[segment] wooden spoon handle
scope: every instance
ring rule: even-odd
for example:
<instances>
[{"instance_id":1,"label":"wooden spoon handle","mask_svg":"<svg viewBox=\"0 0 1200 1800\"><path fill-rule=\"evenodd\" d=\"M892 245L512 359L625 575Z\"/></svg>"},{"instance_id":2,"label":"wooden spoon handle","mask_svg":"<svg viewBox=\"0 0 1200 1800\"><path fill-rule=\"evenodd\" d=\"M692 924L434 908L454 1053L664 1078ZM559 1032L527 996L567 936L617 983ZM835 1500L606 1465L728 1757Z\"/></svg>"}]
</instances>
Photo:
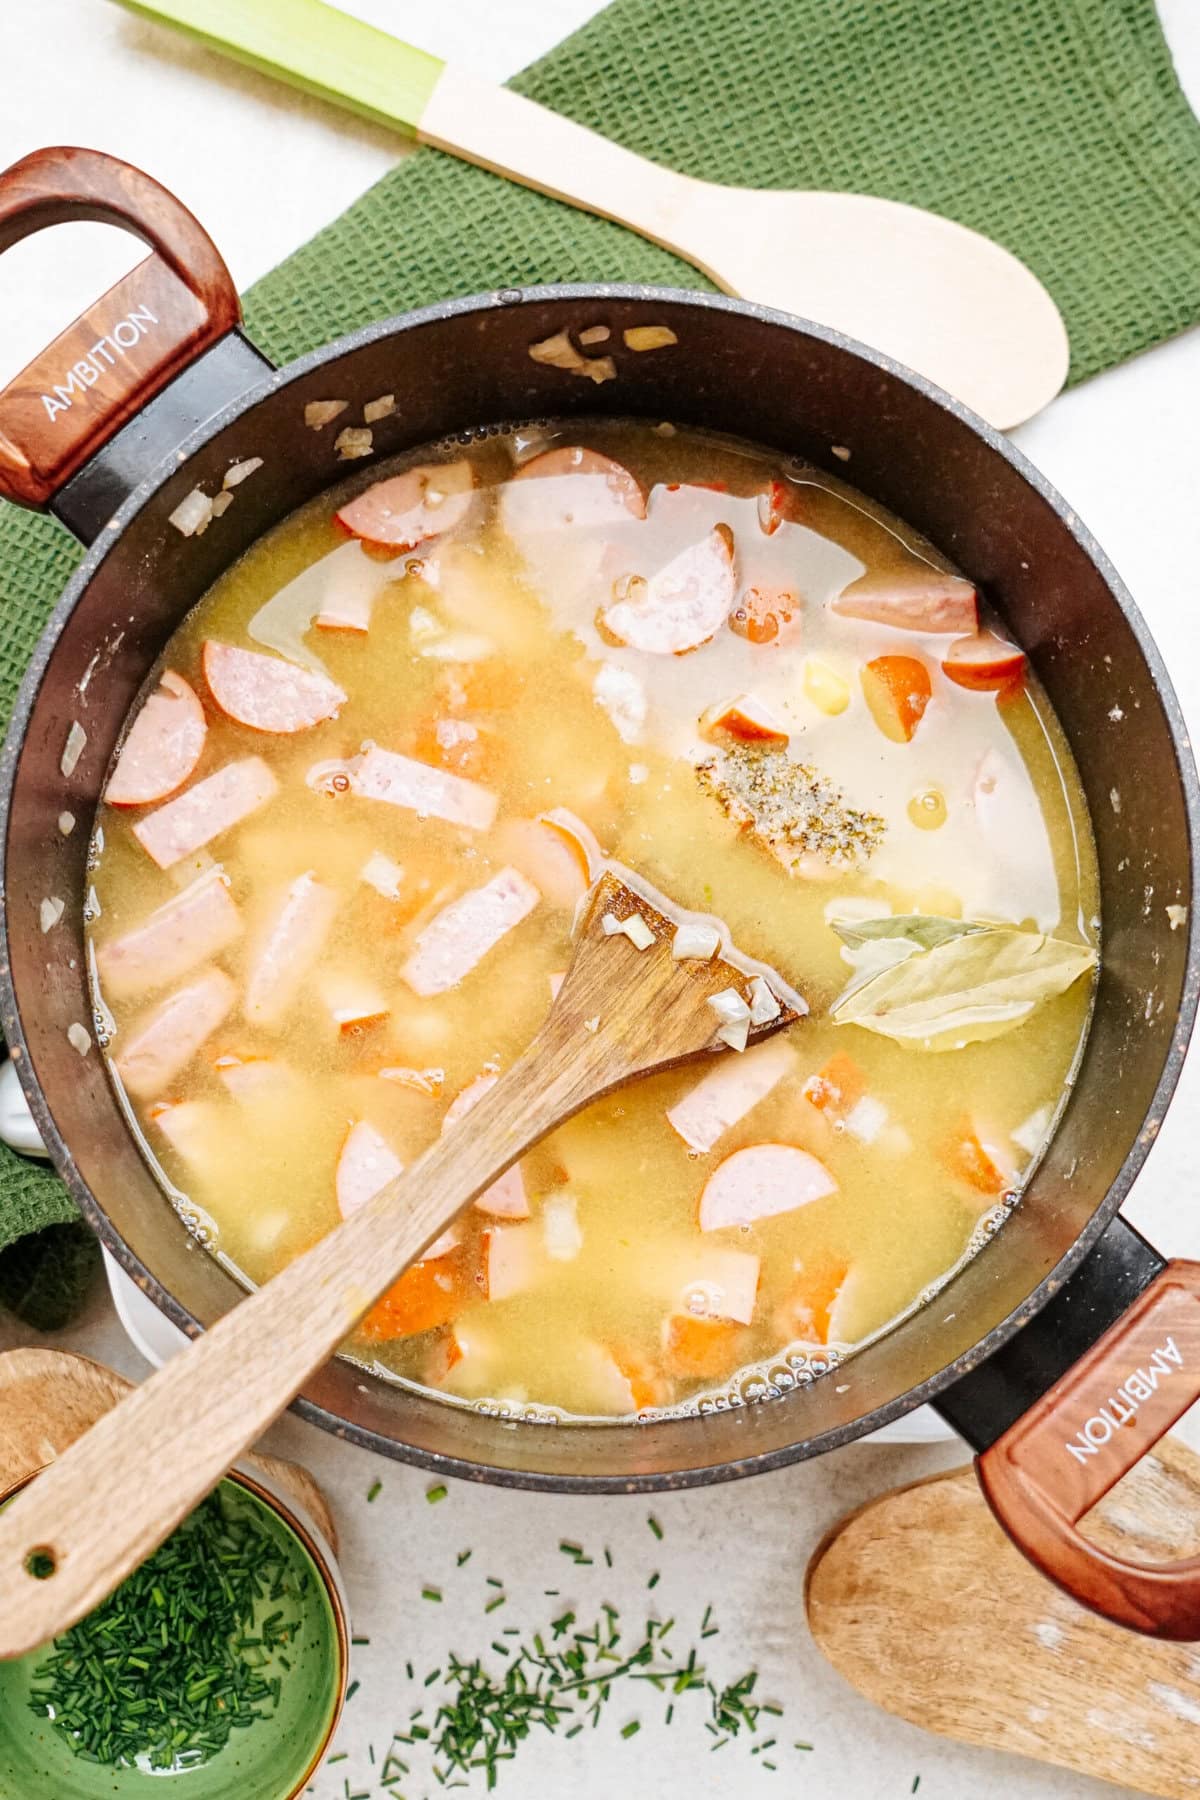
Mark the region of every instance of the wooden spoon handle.
<instances>
[{"instance_id":1,"label":"wooden spoon handle","mask_svg":"<svg viewBox=\"0 0 1200 1800\"><path fill-rule=\"evenodd\" d=\"M551 1037L534 1045L460 1125L318 1245L229 1312L204 1336L99 1421L0 1514L0 1658L25 1654L83 1617L162 1542L293 1399L307 1377L332 1354L377 1298L461 1210L561 1118L591 1097L587 1058L564 1070ZM48 1560L54 1573L37 1576Z\"/></svg>"}]
</instances>

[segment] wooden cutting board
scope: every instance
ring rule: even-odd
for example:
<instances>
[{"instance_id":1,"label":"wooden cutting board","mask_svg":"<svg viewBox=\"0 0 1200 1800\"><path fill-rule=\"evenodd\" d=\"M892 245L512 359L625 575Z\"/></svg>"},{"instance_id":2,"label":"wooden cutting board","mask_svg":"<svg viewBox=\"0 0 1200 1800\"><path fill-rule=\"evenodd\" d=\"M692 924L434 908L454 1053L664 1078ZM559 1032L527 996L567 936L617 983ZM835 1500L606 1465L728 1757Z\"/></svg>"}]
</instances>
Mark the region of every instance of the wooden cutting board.
<instances>
[{"instance_id":1,"label":"wooden cutting board","mask_svg":"<svg viewBox=\"0 0 1200 1800\"><path fill-rule=\"evenodd\" d=\"M819 1547L808 1568L806 1603L814 1640L841 1674L863 1694L912 1723L967 1743L1017 1753L1171 1800L1196 1800L1200 1793L1200 1646L1151 1641L1096 1618L1038 1575L996 1525L969 1467L882 1496L843 1521ZM1200 1458L1169 1437L1089 1515L1088 1534L1123 1553L1164 1561L1195 1553L1200 1539Z\"/></svg>"},{"instance_id":2,"label":"wooden cutting board","mask_svg":"<svg viewBox=\"0 0 1200 1800\"><path fill-rule=\"evenodd\" d=\"M87 1357L38 1348L22 1348L0 1354L0 1493L51 1461L120 1401L134 1384ZM249 1473L259 1473L307 1512L336 1554L338 1545L336 1526L323 1493L308 1471L286 1460L251 1454L241 1460ZM153 1480L154 1470L146 1471L147 1480Z\"/></svg>"}]
</instances>

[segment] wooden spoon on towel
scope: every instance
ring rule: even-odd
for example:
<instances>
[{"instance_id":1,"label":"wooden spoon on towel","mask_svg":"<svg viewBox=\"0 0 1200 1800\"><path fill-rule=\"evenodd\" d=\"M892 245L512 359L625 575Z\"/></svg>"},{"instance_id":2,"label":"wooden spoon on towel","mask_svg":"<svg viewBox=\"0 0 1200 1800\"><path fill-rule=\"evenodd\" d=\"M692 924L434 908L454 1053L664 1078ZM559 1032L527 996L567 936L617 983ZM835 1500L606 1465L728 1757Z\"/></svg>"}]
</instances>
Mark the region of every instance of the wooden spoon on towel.
<instances>
[{"instance_id":1,"label":"wooden spoon on towel","mask_svg":"<svg viewBox=\"0 0 1200 1800\"><path fill-rule=\"evenodd\" d=\"M235 1308L81 1438L0 1514L0 1658L25 1654L89 1612L161 1543L292 1400L306 1379L333 1353L376 1300L468 1204L554 1127L603 1094L641 1075L719 1051L740 1036L751 1044L794 1022L808 1008L774 972L737 952L722 933L719 956L675 959L676 933L681 925L691 934L714 922L678 912L628 870L609 863L588 900L571 964L546 1021L528 1050L454 1129L316 1246ZM751 1003L754 1019L729 1019Z\"/></svg>"}]
</instances>

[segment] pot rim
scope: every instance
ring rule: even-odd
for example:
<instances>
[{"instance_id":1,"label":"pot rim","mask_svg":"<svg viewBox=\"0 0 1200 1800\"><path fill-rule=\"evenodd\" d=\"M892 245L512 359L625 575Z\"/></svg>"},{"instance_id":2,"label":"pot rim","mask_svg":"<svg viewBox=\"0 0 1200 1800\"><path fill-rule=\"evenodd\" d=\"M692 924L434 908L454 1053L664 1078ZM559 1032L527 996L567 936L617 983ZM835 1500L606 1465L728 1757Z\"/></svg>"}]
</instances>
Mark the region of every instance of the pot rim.
<instances>
[{"instance_id":1,"label":"pot rim","mask_svg":"<svg viewBox=\"0 0 1200 1800\"><path fill-rule=\"evenodd\" d=\"M69 1146L59 1132L32 1067L11 973L7 901L8 823L15 772L29 717L60 635L97 569L133 519L207 442L270 395L359 348L446 319L497 308L562 302L651 301L747 317L825 343L905 385L970 429L1032 489L1098 571L1119 605L1161 699L1182 788L1190 873L1186 973L1175 1033L1140 1129L1112 1184L1069 1249L1028 1295L973 1346L915 1387L854 1420L775 1449L720 1463L628 1476L570 1475L511 1469L419 1449L344 1419L301 1395L292 1404L296 1414L349 1442L451 1478L538 1491L576 1493L643 1493L708 1485L774 1470L854 1441L926 1404L993 1355L1051 1300L1098 1242L1125 1200L1157 1136L1178 1082L1200 1003L1200 918L1197 907L1197 846L1200 842L1200 787L1187 724L1161 654L1128 589L1101 547L1051 483L1003 434L927 379L833 328L748 301L679 288L627 283L576 283L497 289L441 301L360 327L268 373L193 432L134 488L90 546L48 618L18 691L6 735L0 767L0 1010L9 1024L9 1050L31 1110L60 1177L100 1242L172 1323L193 1338L204 1328L127 1246L77 1171ZM609 1426L569 1425L568 1430L607 1430Z\"/></svg>"}]
</instances>

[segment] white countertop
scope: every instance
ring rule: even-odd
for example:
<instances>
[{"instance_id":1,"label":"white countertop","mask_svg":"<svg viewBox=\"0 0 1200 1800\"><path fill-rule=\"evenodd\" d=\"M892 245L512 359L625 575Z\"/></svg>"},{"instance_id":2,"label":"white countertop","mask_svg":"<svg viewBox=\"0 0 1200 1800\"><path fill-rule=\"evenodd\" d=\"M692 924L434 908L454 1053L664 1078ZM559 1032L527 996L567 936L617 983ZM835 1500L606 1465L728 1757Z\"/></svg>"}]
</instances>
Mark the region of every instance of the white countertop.
<instances>
[{"instance_id":1,"label":"white countertop","mask_svg":"<svg viewBox=\"0 0 1200 1800\"><path fill-rule=\"evenodd\" d=\"M448 1649L481 1654L502 1622L537 1629L568 1599L590 1608L610 1598L629 1619L646 1617L648 1574L663 1572L653 1600L687 1627L711 1600L722 1633L704 1645L722 1681L758 1666L760 1695L784 1704L774 1775L733 1743L715 1760L702 1729L663 1728L659 1700L633 1708L645 1720L640 1736L622 1741L625 1707L584 1739L531 1741L501 1776L498 1794L517 1800L607 1800L618 1789L638 1800L805 1795L806 1800L902 1800L919 1774L921 1800L1103 1800L1115 1788L998 1754L977 1753L904 1725L849 1691L807 1639L801 1602L805 1561L827 1527L874 1494L963 1460L961 1446L860 1446L751 1482L645 1501L536 1497L456 1484L442 1505L424 1503L429 1477L345 1446L289 1417L271 1435L271 1448L306 1462L325 1486L339 1519L356 1633L372 1640L355 1655L359 1683L335 1747L349 1756L315 1778L317 1800L375 1790L367 1746L381 1748L412 1705L402 1667L435 1668ZM97 0L10 0L0 9L1 167L42 143L94 144L146 167L187 202L210 230L243 288L315 232L390 167L404 147L394 135L303 97ZM1090 525L1132 588L1172 670L1193 729L1200 724L1200 505L1200 331L1195 331L1063 397L1014 436ZM75 225L27 241L5 256L0 274L0 380L5 379L143 252L107 227ZM598 9L593 0L356 0L344 8L497 80L512 74ZM1189 1153L1200 1106L1200 1056L1195 1055L1126 1215L1167 1253L1200 1256L1200 1220ZM99 1294L86 1320L62 1340L136 1376L146 1369ZM1200 11L1193 0L1160 0L1184 85L1200 107ZM613 1550L614 1566L577 1571L557 1550L562 1537ZM510 1604L484 1621L487 1574L509 1582ZM398 1791L413 1800L441 1790L415 1773ZM423 1583L445 1588L441 1607L421 1602ZM651 1509L665 1528L661 1546L646 1527ZM454 1553L470 1546L473 1560L459 1571Z\"/></svg>"}]
</instances>

